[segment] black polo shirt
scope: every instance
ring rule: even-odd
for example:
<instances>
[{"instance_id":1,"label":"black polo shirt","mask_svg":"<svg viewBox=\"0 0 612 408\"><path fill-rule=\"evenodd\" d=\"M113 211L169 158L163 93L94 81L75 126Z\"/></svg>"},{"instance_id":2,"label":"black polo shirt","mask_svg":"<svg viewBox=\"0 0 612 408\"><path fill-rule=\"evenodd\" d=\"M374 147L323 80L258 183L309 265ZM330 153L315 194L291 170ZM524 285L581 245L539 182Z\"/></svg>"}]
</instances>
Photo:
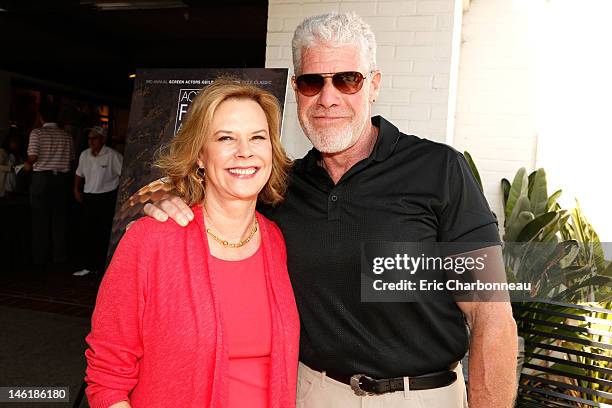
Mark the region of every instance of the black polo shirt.
<instances>
[{"instance_id":1,"label":"black polo shirt","mask_svg":"<svg viewBox=\"0 0 612 408\"><path fill-rule=\"evenodd\" d=\"M289 271L301 320L300 360L312 368L344 375L362 373L378 378L419 375L445 369L450 364L461 359L467 350L468 340L463 315L455 303L365 303L360 300L360 243L381 241L408 242L462 241L467 242L499 242L496 220L477 185L463 156L449 146L400 133L396 127L381 117L373 117L372 122L379 130L377 142L370 156L356 164L335 184L319 163L321 156L314 148L294 165L285 201L278 207L264 209L265 214L281 227L286 241Z\"/></svg>"}]
</instances>

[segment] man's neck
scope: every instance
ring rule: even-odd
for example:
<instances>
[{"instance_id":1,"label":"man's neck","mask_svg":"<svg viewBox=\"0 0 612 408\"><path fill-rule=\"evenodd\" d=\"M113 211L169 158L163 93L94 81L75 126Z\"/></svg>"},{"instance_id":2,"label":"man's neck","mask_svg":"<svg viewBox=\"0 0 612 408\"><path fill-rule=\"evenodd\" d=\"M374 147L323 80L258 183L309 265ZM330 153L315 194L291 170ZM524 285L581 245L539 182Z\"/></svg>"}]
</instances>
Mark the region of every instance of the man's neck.
<instances>
[{"instance_id":1,"label":"man's neck","mask_svg":"<svg viewBox=\"0 0 612 408\"><path fill-rule=\"evenodd\" d=\"M378 136L378 128L371 124L355 144L342 152L334 153L322 153L322 164L329 174L336 185L344 174L357 163L369 156L373 150Z\"/></svg>"}]
</instances>

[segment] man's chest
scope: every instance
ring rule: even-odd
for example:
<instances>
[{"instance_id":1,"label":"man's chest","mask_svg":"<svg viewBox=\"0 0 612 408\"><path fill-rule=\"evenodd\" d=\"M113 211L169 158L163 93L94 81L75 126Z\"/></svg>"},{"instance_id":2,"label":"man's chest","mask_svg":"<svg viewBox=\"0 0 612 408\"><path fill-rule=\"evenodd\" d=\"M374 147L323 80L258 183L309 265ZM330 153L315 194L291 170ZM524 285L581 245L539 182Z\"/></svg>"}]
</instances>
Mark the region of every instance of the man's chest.
<instances>
[{"instance_id":1,"label":"man's chest","mask_svg":"<svg viewBox=\"0 0 612 408\"><path fill-rule=\"evenodd\" d=\"M92 175L97 174L103 174L107 172L111 171L112 165L111 155L107 154L98 154L97 156L91 155L87 158L86 165L86 171L90 172Z\"/></svg>"},{"instance_id":2,"label":"man's chest","mask_svg":"<svg viewBox=\"0 0 612 408\"><path fill-rule=\"evenodd\" d=\"M350 182L326 187L298 180L291 185L282 205L270 214L272 219L278 223L288 241L303 243L305 234L312 245L317 245L323 240L360 241L398 241L413 242L434 241L438 238L439 216L443 203L441 196L435 192L435 187L427 190L420 186L414 188L406 181L380 188L366 178L356 178Z\"/></svg>"}]
</instances>

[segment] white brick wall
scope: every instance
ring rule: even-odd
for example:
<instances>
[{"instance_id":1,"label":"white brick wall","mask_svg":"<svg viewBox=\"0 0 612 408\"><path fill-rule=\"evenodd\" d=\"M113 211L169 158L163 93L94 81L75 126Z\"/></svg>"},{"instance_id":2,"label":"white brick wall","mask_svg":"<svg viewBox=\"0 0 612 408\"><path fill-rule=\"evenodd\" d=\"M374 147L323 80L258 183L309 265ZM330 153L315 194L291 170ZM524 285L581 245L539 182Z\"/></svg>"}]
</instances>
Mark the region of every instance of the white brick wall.
<instances>
[{"instance_id":1,"label":"white brick wall","mask_svg":"<svg viewBox=\"0 0 612 408\"><path fill-rule=\"evenodd\" d=\"M326 1L269 0L266 67L292 67L290 43L295 27L305 17L330 11L354 11L361 15L372 27L378 42L378 61L383 77L380 95L374 106L374 114L380 114L388 118L404 132L411 133L434 140L447 141L447 135L453 30L456 18L456 0L419 0L397 1L374 0ZM292 89L289 85L283 131L283 142L290 157L301 157L311 147L297 122L295 100Z\"/></svg>"},{"instance_id":2,"label":"white brick wall","mask_svg":"<svg viewBox=\"0 0 612 408\"><path fill-rule=\"evenodd\" d=\"M453 145L460 151L468 150L477 162L483 181L485 192L490 204L503 223L503 216L500 180L503 176L511 180L518 169L523 166L531 170L535 167L536 147L535 101L536 97L534 62L529 43L529 14L527 9L517 6L515 2L504 0L472 0L469 9L463 14L462 37L459 70L457 104Z\"/></svg>"}]
</instances>

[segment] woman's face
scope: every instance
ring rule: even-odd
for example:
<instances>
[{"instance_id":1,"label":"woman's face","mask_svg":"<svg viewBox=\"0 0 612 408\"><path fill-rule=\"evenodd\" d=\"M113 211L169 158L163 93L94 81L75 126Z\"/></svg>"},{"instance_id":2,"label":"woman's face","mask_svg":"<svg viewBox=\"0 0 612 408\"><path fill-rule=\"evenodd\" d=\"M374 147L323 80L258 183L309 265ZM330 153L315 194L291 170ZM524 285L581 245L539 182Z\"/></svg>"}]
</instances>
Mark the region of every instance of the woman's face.
<instances>
[{"instance_id":1,"label":"woman's face","mask_svg":"<svg viewBox=\"0 0 612 408\"><path fill-rule=\"evenodd\" d=\"M14 153L19 151L19 141L16 139L14 139L10 141L8 145L9 150Z\"/></svg>"},{"instance_id":2,"label":"woman's face","mask_svg":"<svg viewBox=\"0 0 612 408\"><path fill-rule=\"evenodd\" d=\"M206 189L207 197L222 200L256 200L258 195L269 179L272 168L272 149L267 119L265 113L258 103L249 99L228 99L219 105L213 117L206 143L202 150L198 164L205 169Z\"/></svg>"}]
</instances>

